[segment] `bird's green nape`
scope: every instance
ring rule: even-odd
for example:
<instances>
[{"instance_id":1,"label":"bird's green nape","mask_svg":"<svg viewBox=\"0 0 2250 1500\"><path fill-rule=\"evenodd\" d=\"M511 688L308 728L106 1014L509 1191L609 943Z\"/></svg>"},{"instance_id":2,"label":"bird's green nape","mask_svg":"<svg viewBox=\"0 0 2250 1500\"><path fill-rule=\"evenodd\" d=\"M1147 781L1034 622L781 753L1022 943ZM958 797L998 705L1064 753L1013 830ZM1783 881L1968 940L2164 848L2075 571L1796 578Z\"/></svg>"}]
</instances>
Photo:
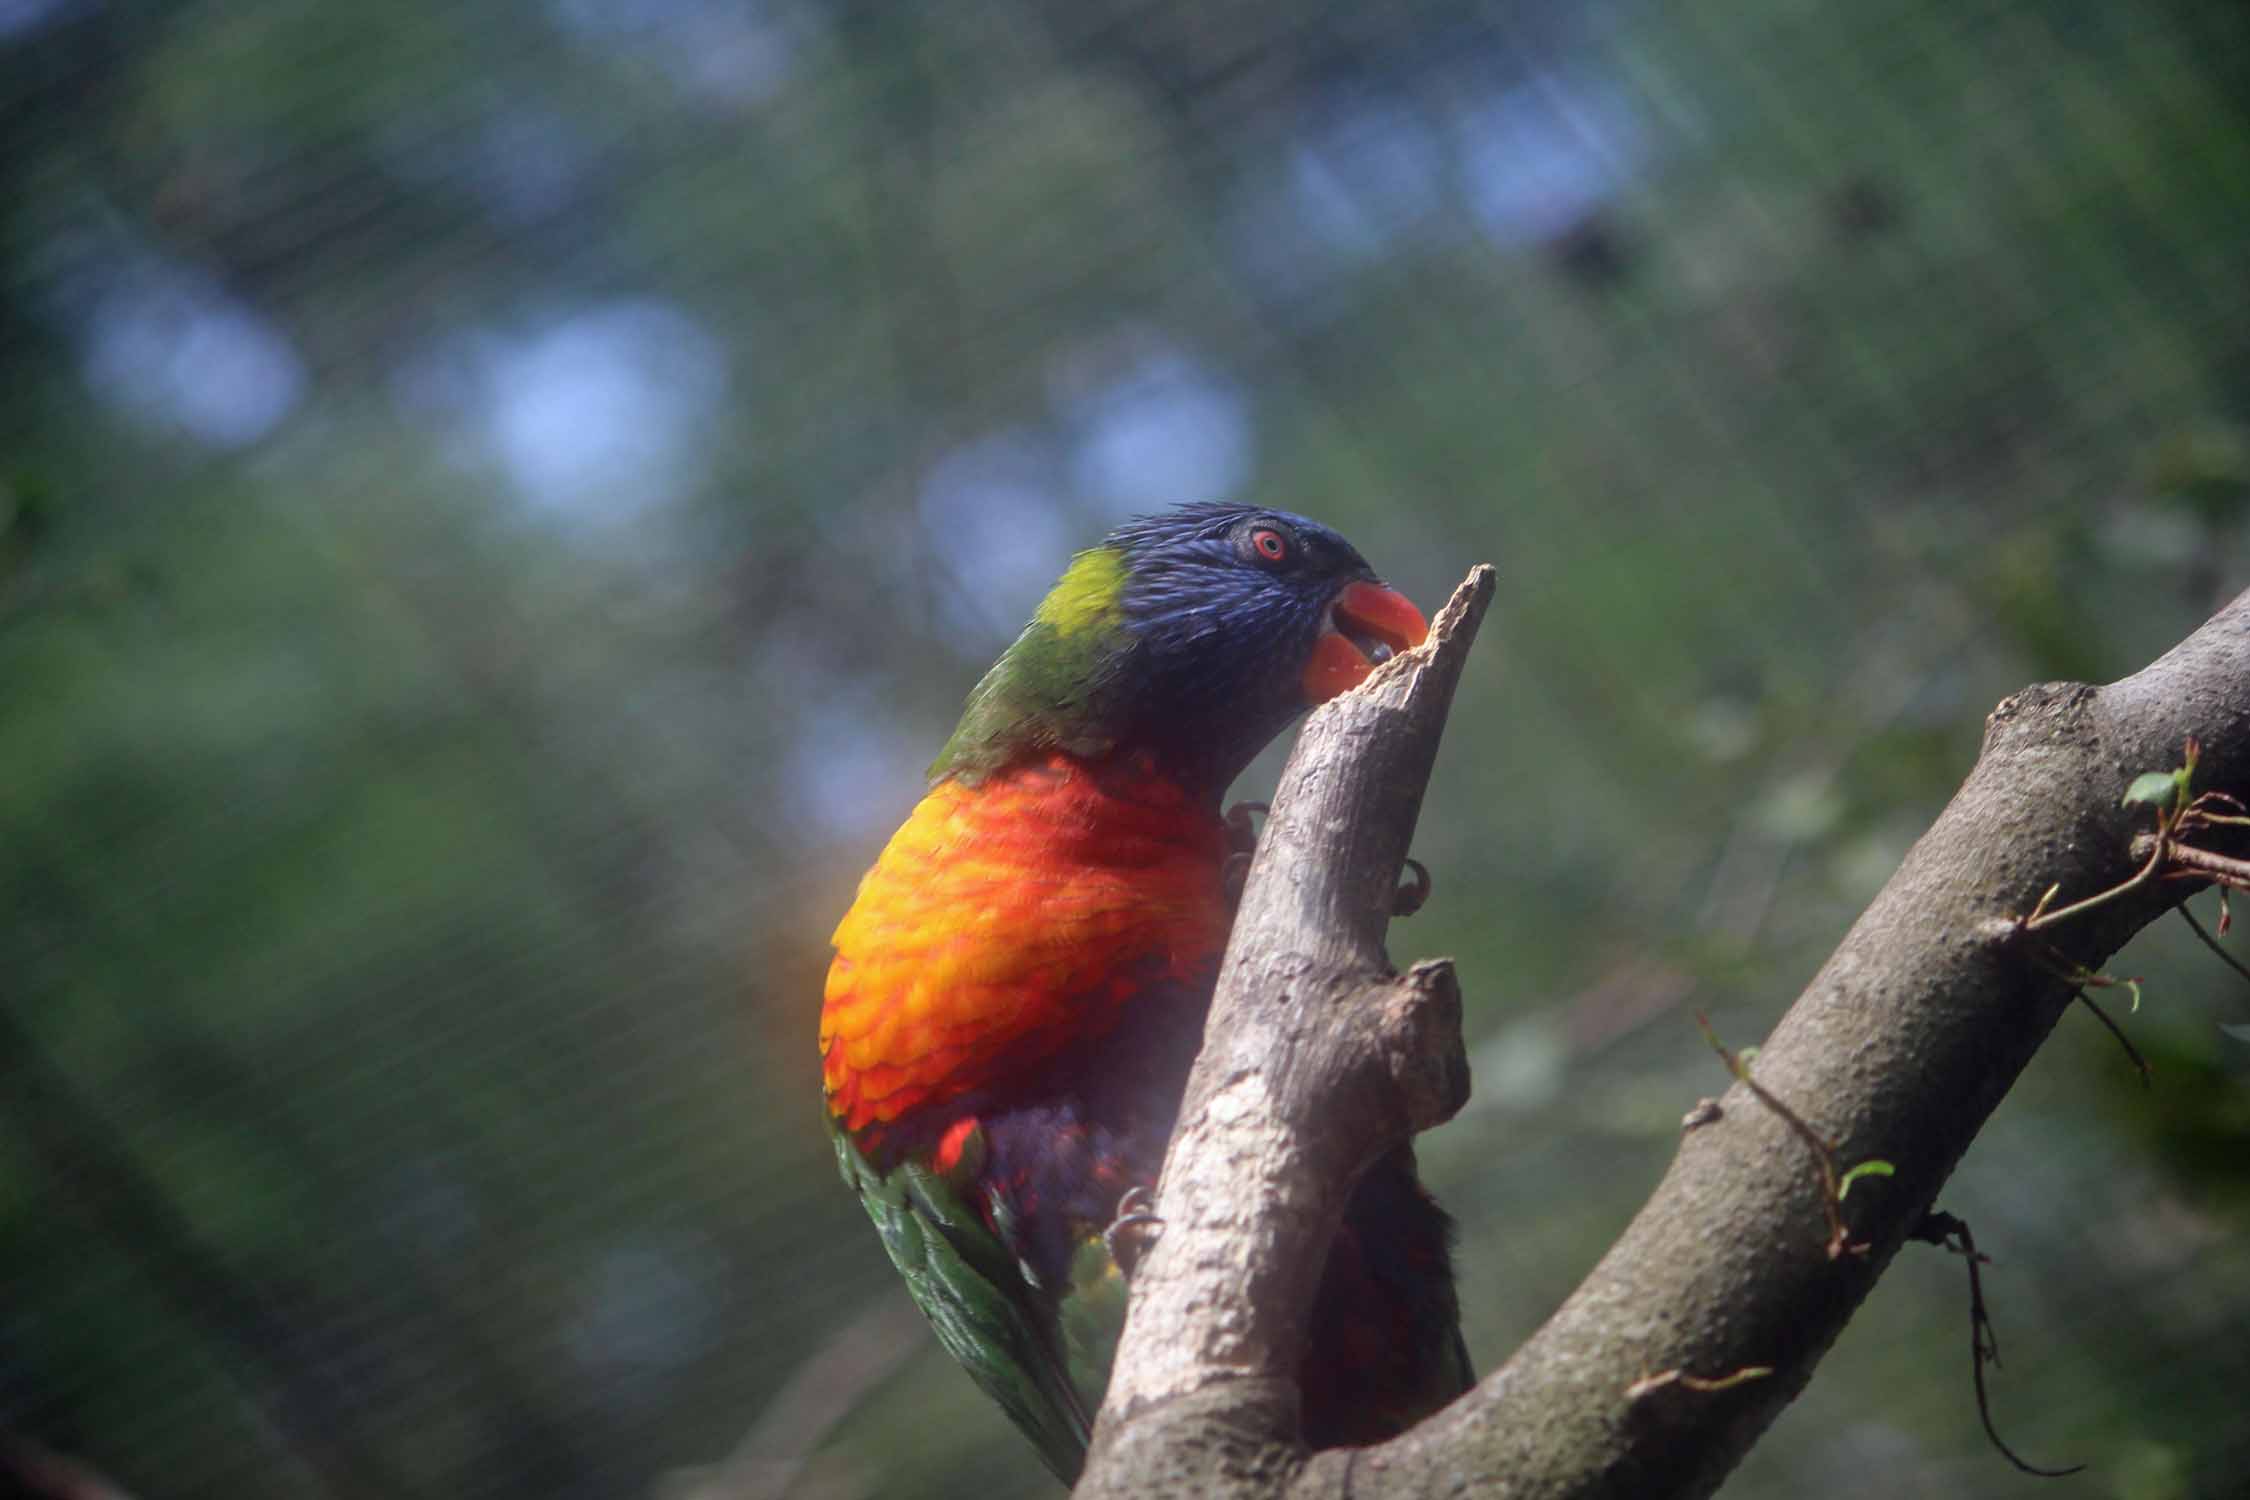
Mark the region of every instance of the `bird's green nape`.
<instances>
[{"instance_id":1,"label":"bird's green nape","mask_svg":"<svg viewBox=\"0 0 2250 1500\"><path fill-rule=\"evenodd\" d=\"M1121 598L1128 568L1123 554L1114 547L1099 547L1079 553L1038 607L1033 621L1050 626L1058 637L1069 638L1085 631L1116 627L1121 623Z\"/></svg>"},{"instance_id":2,"label":"bird's green nape","mask_svg":"<svg viewBox=\"0 0 2250 1500\"><path fill-rule=\"evenodd\" d=\"M1081 755L1097 755L1110 748L1109 736L1095 730L1096 699L1111 677L1109 666L1131 642L1121 603L1129 568L1123 551L1106 545L1079 553L1040 605L1024 631L973 689L960 722L930 769L932 779L954 774L972 782L1020 751L1057 748Z\"/></svg>"}]
</instances>

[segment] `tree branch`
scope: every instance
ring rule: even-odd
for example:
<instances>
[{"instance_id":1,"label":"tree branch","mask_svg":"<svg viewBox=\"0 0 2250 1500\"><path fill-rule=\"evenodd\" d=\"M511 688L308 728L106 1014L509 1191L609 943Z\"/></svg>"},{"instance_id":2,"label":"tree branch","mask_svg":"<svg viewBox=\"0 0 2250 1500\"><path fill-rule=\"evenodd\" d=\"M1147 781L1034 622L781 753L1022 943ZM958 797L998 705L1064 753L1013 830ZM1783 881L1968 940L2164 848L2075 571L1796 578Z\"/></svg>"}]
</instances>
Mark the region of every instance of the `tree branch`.
<instances>
[{"instance_id":1,"label":"tree branch","mask_svg":"<svg viewBox=\"0 0 2250 1500\"><path fill-rule=\"evenodd\" d=\"M1444 1413L1381 1447L1306 1455L1297 1444L1293 1372L1306 1304L1353 1174L1379 1151L1457 1108L1463 1083L1451 969L1429 964L1393 980L1381 956L1381 911L1490 574L1480 569L1449 606L1430 642L1314 716L1289 763L1249 885L1157 1201L1167 1229L1136 1275L1132 1311L1080 1495L1383 1496L1706 1497L1798 1391L2073 997L2069 974L2092 972L2136 930L2201 887L2192 880L2149 881L2034 935L2021 922L2055 883L2064 903L2129 881L2147 808L2119 806L2135 774L2179 766L2189 735L2204 746L2196 787L2250 798L2250 591L2147 669L2106 687L2044 684L2000 703L1968 780L1757 1053L1755 1078L1852 1162L1887 1159L1896 1175L1863 1183L1844 1209L1863 1254L1829 1257L1823 1181L1788 1125L1740 1083L1693 1122L1657 1192L1582 1285L1508 1363Z\"/></svg>"},{"instance_id":2,"label":"tree branch","mask_svg":"<svg viewBox=\"0 0 2250 1500\"><path fill-rule=\"evenodd\" d=\"M1296 1386L1306 1314L1353 1181L1375 1157L1454 1113L1468 1097L1459 996L1450 962L1425 963L1398 977L1382 947L1394 893L1456 682L1496 582L1490 567L1477 568L1438 615L1427 643L1384 664L1364 685L1315 711L1284 771L1250 872L1157 1196L1165 1231L1134 1269L1132 1308L1079 1495L1210 1493L1212 1460L1258 1485L1301 1464Z\"/></svg>"}]
</instances>

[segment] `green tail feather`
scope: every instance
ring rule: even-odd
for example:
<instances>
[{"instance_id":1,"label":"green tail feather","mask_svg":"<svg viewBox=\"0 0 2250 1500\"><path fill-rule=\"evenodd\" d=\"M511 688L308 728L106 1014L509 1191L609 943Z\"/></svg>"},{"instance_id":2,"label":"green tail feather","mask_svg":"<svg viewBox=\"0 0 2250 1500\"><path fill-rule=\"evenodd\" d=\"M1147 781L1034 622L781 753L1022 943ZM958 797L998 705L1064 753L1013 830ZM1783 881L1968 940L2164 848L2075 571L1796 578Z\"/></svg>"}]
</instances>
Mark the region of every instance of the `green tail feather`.
<instances>
[{"instance_id":1,"label":"green tail feather","mask_svg":"<svg viewBox=\"0 0 2250 1500\"><path fill-rule=\"evenodd\" d=\"M846 1183L858 1192L891 1258L942 1344L1035 1443L1049 1467L1068 1485L1080 1472L1123 1314L1123 1283L1096 1241L1101 1270L1088 1266L1090 1299L1044 1291L1030 1283L1019 1264L944 1176L916 1163L903 1163L887 1174L877 1172L831 1121L839 1166ZM1088 1306L1103 1299L1104 1283L1115 1283L1113 1311ZM1057 1313L1058 1302L1071 1310L1067 1318Z\"/></svg>"},{"instance_id":2,"label":"green tail feather","mask_svg":"<svg viewBox=\"0 0 2250 1500\"><path fill-rule=\"evenodd\" d=\"M984 1156L982 1132L972 1134L953 1173L911 1160L880 1172L831 1121L840 1171L866 1207L892 1259L941 1342L1035 1444L1049 1467L1068 1485L1077 1478L1126 1317L1127 1285L1097 1231L1086 1230L1059 1276L1033 1273L1010 1246L1030 1242L997 1194L984 1205L990 1225L972 1200ZM1306 1395L1306 1438L1315 1447L1372 1443L1403 1431L1474 1385L1447 1255L1448 1222L1416 1181L1411 1151L1401 1147L1371 1168L1355 1190L1344 1228L1352 1252L1331 1266L1313 1310L1312 1348L1299 1378ZM1368 1357L1369 1340L1388 1355Z\"/></svg>"}]
</instances>

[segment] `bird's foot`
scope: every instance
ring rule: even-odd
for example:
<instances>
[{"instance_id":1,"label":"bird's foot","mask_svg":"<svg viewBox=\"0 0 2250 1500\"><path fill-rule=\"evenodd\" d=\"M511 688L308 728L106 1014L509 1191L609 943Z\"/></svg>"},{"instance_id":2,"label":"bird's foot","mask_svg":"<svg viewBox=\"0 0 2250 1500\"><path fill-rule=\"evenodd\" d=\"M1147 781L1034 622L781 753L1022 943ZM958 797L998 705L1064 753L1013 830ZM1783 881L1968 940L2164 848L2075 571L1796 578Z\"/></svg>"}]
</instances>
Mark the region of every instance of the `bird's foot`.
<instances>
[{"instance_id":1,"label":"bird's foot","mask_svg":"<svg viewBox=\"0 0 2250 1500\"><path fill-rule=\"evenodd\" d=\"M1266 802L1245 802L1234 804L1224 815L1228 849L1235 854L1246 855L1254 853L1257 841L1257 828L1252 818L1264 816L1271 810Z\"/></svg>"},{"instance_id":2,"label":"bird's foot","mask_svg":"<svg viewBox=\"0 0 2250 1500\"><path fill-rule=\"evenodd\" d=\"M1223 864L1221 873L1223 898L1230 913L1237 909L1244 891L1253 856L1246 852L1228 854Z\"/></svg>"},{"instance_id":3,"label":"bird's foot","mask_svg":"<svg viewBox=\"0 0 2250 1500\"><path fill-rule=\"evenodd\" d=\"M1426 866L1412 857L1406 857L1406 875L1395 888L1392 897L1391 914L1396 917L1408 917L1419 911L1427 901L1432 891L1432 879Z\"/></svg>"},{"instance_id":4,"label":"bird's foot","mask_svg":"<svg viewBox=\"0 0 2250 1500\"><path fill-rule=\"evenodd\" d=\"M1224 816L1228 854L1222 870L1223 890L1230 910L1239 905L1259 836L1253 818L1269 813L1268 803L1244 802L1233 805ZM1427 866L1410 856L1405 861L1405 876L1392 893L1391 916L1407 918L1425 906L1434 886Z\"/></svg>"},{"instance_id":5,"label":"bird's foot","mask_svg":"<svg viewBox=\"0 0 2250 1500\"><path fill-rule=\"evenodd\" d=\"M1257 802L1241 802L1231 807L1224 816L1227 856L1222 869L1222 884L1225 901L1230 912L1239 905L1256 847L1258 835L1253 817L1265 815L1269 810L1268 804Z\"/></svg>"},{"instance_id":6,"label":"bird's foot","mask_svg":"<svg viewBox=\"0 0 2250 1500\"><path fill-rule=\"evenodd\" d=\"M1135 1185L1119 1199L1115 1219L1102 1233L1103 1242L1122 1273L1129 1277L1148 1244L1162 1231L1164 1220L1153 1212L1154 1194L1146 1185Z\"/></svg>"}]
</instances>

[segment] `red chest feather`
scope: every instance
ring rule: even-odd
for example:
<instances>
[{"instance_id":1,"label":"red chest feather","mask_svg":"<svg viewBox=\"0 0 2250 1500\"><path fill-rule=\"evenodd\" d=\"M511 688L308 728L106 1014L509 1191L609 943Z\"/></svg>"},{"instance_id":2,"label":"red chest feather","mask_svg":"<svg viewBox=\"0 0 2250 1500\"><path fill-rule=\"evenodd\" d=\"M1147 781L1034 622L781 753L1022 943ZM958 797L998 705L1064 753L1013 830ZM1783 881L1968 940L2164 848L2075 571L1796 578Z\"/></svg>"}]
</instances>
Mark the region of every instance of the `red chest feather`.
<instances>
[{"instance_id":1,"label":"red chest feather","mask_svg":"<svg viewBox=\"0 0 2250 1500\"><path fill-rule=\"evenodd\" d=\"M947 780L925 796L861 882L856 902L836 930L820 1028L824 1083L831 1112L855 1134L970 1090L1003 1086L1010 1072L1034 1067L1066 1043L1106 1032L1137 993L1153 983L1191 981L1207 973L1224 943L1229 919L1221 890L1226 838L1217 816L1144 767L1095 767L1060 755L1000 773L973 787Z\"/></svg>"}]
</instances>

